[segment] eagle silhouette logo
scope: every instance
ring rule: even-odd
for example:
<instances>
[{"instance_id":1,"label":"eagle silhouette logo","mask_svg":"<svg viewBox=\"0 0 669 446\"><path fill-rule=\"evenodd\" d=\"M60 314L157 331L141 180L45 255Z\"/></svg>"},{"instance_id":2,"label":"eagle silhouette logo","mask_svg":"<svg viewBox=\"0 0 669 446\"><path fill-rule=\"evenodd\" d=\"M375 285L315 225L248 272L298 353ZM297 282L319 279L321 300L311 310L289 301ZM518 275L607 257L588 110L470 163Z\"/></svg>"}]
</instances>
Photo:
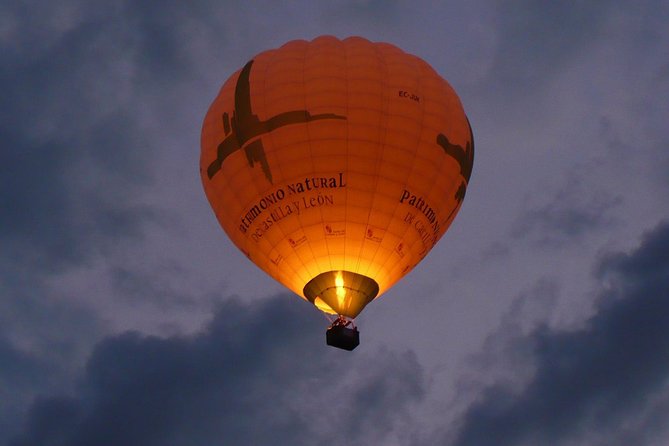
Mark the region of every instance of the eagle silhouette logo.
<instances>
[{"instance_id":1,"label":"eagle silhouette logo","mask_svg":"<svg viewBox=\"0 0 669 446\"><path fill-rule=\"evenodd\" d=\"M445 154L452 157L458 164L460 168L460 173L463 179L454 197L459 205L463 200L465 196L467 186L469 182L473 166L474 154L474 139L472 130L468 118L467 123L469 127L470 138L465 147L451 143L443 133L437 134L436 143L443 148Z\"/></svg>"},{"instance_id":2,"label":"eagle silhouette logo","mask_svg":"<svg viewBox=\"0 0 669 446\"><path fill-rule=\"evenodd\" d=\"M272 183L272 175L261 137L266 134L278 128L290 125L310 122L316 120L331 119L346 120L345 116L329 113L317 114L313 115L306 110L297 110L281 113L266 120L262 120L252 111L250 85L250 73L254 62L252 59L242 68L236 84L233 114L231 120L226 112L222 116L226 138L217 146L217 158L208 166L207 173L210 180L220 171L224 160L237 150L244 150L250 167L253 167L255 163L259 163L268 181Z\"/></svg>"}]
</instances>

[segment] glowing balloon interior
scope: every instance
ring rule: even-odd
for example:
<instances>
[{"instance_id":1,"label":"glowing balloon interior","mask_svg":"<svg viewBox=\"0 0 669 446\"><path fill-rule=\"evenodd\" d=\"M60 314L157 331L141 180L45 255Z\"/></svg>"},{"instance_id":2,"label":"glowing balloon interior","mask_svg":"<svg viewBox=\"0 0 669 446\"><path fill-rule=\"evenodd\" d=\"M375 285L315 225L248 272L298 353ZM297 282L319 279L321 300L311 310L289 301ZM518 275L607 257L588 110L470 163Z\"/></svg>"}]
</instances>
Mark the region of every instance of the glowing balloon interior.
<instances>
[{"instance_id":1,"label":"glowing balloon interior","mask_svg":"<svg viewBox=\"0 0 669 446\"><path fill-rule=\"evenodd\" d=\"M310 42L294 41L256 56L226 81L204 119L201 142L201 175L205 192L223 229L238 248L261 269L323 311L354 319L370 301L381 295L417 265L443 236L462 204L472 170L474 151L473 133L456 93L427 63L391 45L353 37L341 40L325 35Z\"/></svg>"}]
</instances>

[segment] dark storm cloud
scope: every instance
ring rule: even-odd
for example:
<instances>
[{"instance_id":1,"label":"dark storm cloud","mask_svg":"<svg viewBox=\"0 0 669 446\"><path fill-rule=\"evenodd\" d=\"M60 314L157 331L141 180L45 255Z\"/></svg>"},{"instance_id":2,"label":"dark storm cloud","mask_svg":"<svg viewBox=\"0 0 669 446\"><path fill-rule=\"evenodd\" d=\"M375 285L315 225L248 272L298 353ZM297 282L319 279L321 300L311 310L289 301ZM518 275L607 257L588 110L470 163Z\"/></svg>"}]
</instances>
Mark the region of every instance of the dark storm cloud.
<instances>
[{"instance_id":1,"label":"dark storm cloud","mask_svg":"<svg viewBox=\"0 0 669 446\"><path fill-rule=\"evenodd\" d=\"M159 86L161 80L177 78L185 72L179 38L167 31L173 23L158 15L118 4L67 1L61 2L3 2L0 7L0 84L2 88L0 115L0 386L0 444L17 429L17 420L37 394L68 387L75 371L104 327L94 310L74 301L90 303L102 297L94 284L75 284L73 288L48 283L57 275L127 241L141 239L146 222L155 220L157 211L140 201L142 191L152 180L153 161L158 149L142 125L142 115L157 102L147 84ZM78 286L95 292L92 296L75 295Z\"/></svg>"},{"instance_id":2,"label":"dark storm cloud","mask_svg":"<svg viewBox=\"0 0 669 446\"><path fill-rule=\"evenodd\" d=\"M4 333L0 332L0 397L3 401L0 405L0 443L6 440L6 435L16 432L16 428L20 423L26 407L26 403L40 391L47 391L50 387L45 383L54 377L49 362L17 349L4 337Z\"/></svg>"},{"instance_id":3,"label":"dark storm cloud","mask_svg":"<svg viewBox=\"0 0 669 446\"><path fill-rule=\"evenodd\" d=\"M105 241L116 242L119 238L136 235L150 212L130 200L131 195L148 177L147 168L148 142L138 127L136 117L129 100L137 89L130 76L134 62L125 55L134 49L126 34L116 26L113 19L105 20L95 17L76 24L70 31L52 34L47 48L42 41L37 50L19 57L9 57L11 63L3 63L0 72L0 83L3 87L3 106L0 112L0 133L2 137L0 195L0 239L4 255L11 256L13 262L25 260L29 264L36 262L43 268L51 270L82 261L92 246ZM30 36L40 35L41 30L28 27L24 39L30 43ZM19 25L29 19L18 17Z\"/></svg>"},{"instance_id":4,"label":"dark storm cloud","mask_svg":"<svg viewBox=\"0 0 669 446\"><path fill-rule=\"evenodd\" d=\"M218 444L235 445L264 444L380 444L386 436L401 428L411 406L422 399L424 386L421 369L413 354L367 353L363 346L351 353L325 347L322 320L290 296L279 296L249 307L230 300L222 304L206 330L191 337L156 338L130 333L106 339L98 345L89 360L79 389L74 395L43 397L34 402L22 434L10 442L10 446L49 445L189 445Z\"/></svg>"},{"instance_id":5,"label":"dark storm cloud","mask_svg":"<svg viewBox=\"0 0 669 446\"><path fill-rule=\"evenodd\" d=\"M601 261L597 273L601 285L595 313L580 330L558 331L544 327L533 331L530 336L517 338L514 342L529 349L535 372L526 387L519 391L497 384L486 388L480 400L471 405L464 416L455 445L462 446L546 444L556 445L573 444L574 439L589 439L598 444L625 444L622 439L643 439L647 445L667 428L657 420L669 417L667 379L669 375L669 281L669 223L662 223L645 237L641 245L632 253L610 255Z\"/></svg>"},{"instance_id":6,"label":"dark storm cloud","mask_svg":"<svg viewBox=\"0 0 669 446\"><path fill-rule=\"evenodd\" d=\"M80 367L95 338L99 335L101 322L90 310L61 300L55 293L51 293L21 265L6 265L0 285L0 444L6 444L7 437L18 431L21 420L36 395L66 388L71 384L72 373Z\"/></svg>"}]
</instances>

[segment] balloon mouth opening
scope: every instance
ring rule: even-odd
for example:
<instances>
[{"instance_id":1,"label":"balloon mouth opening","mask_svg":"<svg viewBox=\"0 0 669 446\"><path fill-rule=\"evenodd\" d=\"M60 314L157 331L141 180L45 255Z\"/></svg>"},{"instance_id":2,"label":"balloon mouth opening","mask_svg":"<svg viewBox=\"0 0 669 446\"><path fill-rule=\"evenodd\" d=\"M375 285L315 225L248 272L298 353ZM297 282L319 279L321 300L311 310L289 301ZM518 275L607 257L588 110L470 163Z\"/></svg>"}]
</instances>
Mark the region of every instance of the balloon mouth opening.
<instances>
[{"instance_id":1,"label":"balloon mouth opening","mask_svg":"<svg viewBox=\"0 0 669 446\"><path fill-rule=\"evenodd\" d=\"M303 289L304 296L313 304L323 311L329 313L342 315L351 318L355 318L369 302L373 300L379 293L379 285L375 280L366 276L348 271L335 270L322 273L310 280Z\"/></svg>"}]
</instances>

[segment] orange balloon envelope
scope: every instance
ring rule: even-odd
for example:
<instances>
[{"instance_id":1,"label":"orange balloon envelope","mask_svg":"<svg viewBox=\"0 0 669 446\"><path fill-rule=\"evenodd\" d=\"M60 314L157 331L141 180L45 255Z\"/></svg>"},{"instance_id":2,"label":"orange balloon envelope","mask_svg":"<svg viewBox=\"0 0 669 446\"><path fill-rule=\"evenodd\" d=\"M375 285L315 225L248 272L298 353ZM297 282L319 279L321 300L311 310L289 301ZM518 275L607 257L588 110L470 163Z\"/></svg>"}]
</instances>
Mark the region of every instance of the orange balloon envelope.
<instances>
[{"instance_id":1,"label":"orange balloon envelope","mask_svg":"<svg viewBox=\"0 0 669 446\"><path fill-rule=\"evenodd\" d=\"M374 43L357 36L341 40L328 35L310 41L292 41L277 49L260 53L226 81L204 119L201 141L201 175L205 192L223 229L238 248L261 269L323 311L354 319L370 301L384 293L423 259L447 230L463 201L472 170L474 146L472 130L455 91L426 62L387 43Z\"/></svg>"}]
</instances>

